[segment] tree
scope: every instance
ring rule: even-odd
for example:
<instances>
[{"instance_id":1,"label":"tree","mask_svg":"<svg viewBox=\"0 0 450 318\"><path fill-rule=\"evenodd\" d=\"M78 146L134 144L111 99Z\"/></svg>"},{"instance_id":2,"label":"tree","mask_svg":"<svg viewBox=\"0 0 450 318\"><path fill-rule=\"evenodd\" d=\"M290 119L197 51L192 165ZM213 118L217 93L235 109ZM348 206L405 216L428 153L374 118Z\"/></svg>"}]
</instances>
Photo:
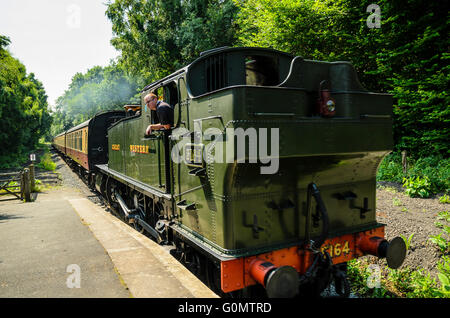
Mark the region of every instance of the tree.
<instances>
[{"instance_id":1,"label":"tree","mask_svg":"<svg viewBox=\"0 0 450 318\"><path fill-rule=\"evenodd\" d=\"M120 61L131 74L140 74L148 82L159 79L184 66L198 56L200 52L217 47L231 45L235 42L235 31L234 18L238 10L231 0L187 0L183 1L173 0L117 0L107 3L108 7L106 14L112 23L114 37L111 41L114 47L122 53Z\"/></svg>"},{"instance_id":2,"label":"tree","mask_svg":"<svg viewBox=\"0 0 450 318\"><path fill-rule=\"evenodd\" d=\"M244 1L234 0L240 11L237 21L239 28L239 45L270 47L312 59L333 61L340 60L350 61L355 67L362 83L369 90L394 94L394 132L395 146L397 150L405 149L417 157L433 154L449 155L449 100L447 89L449 80L448 51L448 10L438 1L431 2L423 0L377 1L381 11L381 28L369 28L366 23L369 15L366 10L372 1L346 0L332 1L296 0L250 0Z\"/></svg>"},{"instance_id":3,"label":"tree","mask_svg":"<svg viewBox=\"0 0 450 318\"><path fill-rule=\"evenodd\" d=\"M123 109L123 105L130 103L140 103L138 79L134 77L126 75L126 72L119 66L112 62L109 66L104 67L96 66L88 70L85 74L77 73L73 76L68 90L56 100L56 110L53 116L55 118L51 133L55 135L91 118L97 113L101 111L116 109Z\"/></svg>"},{"instance_id":4,"label":"tree","mask_svg":"<svg viewBox=\"0 0 450 318\"><path fill-rule=\"evenodd\" d=\"M36 79L33 73L27 75L25 66L16 59L11 56L6 47L10 42L9 38L0 35L0 116L1 120L0 131L0 167L8 167L16 163L16 159L24 156L26 152L34 149L41 137L48 135L49 130L51 123L51 119L48 108L47 97L42 83Z\"/></svg>"}]
</instances>

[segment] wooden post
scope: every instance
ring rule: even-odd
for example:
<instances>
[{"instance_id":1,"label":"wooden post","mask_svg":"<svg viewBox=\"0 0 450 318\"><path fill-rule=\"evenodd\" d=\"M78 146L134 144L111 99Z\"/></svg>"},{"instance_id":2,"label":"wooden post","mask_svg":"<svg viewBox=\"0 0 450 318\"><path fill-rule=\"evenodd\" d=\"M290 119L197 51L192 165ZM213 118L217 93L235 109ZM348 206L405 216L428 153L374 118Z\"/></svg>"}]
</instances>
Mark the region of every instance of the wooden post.
<instances>
[{"instance_id":1,"label":"wooden post","mask_svg":"<svg viewBox=\"0 0 450 318\"><path fill-rule=\"evenodd\" d=\"M405 150L403 150L401 154L402 154L402 163L403 173L406 177L408 167L406 166L408 165L407 160L407 151Z\"/></svg>"},{"instance_id":2,"label":"wooden post","mask_svg":"<svg viewBox=\"0 0 450 318\"><path fill-rule=\"evenodd\" d=\"M21 172L20 177L20 199L24 199L24 176L23 172Z\"/></svg>"},{"instance_id":3,"label":"wooden post","mask_svg":"<svg viewBox=\"0 0 450 318\"><path fill-rule=\"evenodd\" d=\"M25 202L31 202L30 180L30 170L27 168L24 169L23 178L23 184L22 182L23 187L23 191Z\"/></svg>"},{"instance_id":4,"label":"wooden post","mask_svg":"<svg viewBox=\"0 0 450 318\"><path fill-rule=\"evenodd\" d=\"M34 164L30 164L29 166L30 174L30 184L31 192L35 192L35 171Z\"/></svg>"}]
</instances>

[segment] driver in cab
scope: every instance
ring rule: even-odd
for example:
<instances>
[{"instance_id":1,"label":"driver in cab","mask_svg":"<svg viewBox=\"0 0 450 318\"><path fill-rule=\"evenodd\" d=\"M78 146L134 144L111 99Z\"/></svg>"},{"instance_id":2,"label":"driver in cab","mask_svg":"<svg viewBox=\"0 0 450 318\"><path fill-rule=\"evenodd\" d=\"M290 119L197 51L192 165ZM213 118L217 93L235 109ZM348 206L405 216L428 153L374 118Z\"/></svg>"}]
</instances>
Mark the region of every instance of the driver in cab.
<instances>
[{"instance_id":1,"label":"driver in cab","mask_svg":"<svg viewBox=\"0 0 450 318\"><path fill-rule=\"evenodd\" d=\"M148 93L144 98L145 103L151 110L156 111L157 116L159 120L159 124L150 124L147 128L145 134L150 135L153 131L163 129L168 130L173 126L174 122L174 112L171 106L163 101L159 101L156 95L152 93Z\"/></svg>"}]
</instances>

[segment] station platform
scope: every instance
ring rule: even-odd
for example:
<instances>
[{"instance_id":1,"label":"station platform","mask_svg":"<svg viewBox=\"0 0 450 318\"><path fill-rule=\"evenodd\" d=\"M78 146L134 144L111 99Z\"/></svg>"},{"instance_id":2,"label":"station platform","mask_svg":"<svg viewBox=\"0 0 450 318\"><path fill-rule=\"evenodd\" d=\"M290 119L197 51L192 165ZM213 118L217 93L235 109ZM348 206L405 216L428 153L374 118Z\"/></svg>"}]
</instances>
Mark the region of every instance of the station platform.
<instances>
[{"instance_id":1,"label":"station platform","mask_svg":"<svg viewBox=\"0 0 450 318\"><path fill-rule=\"evenodd\" d=\"M102 297L115 298L215 298L219 297L170 255L166 249L113 216L102 207L94 203L76 191L63 187L58 187L39 194L34 202L24 203L18 200L0 202L0 297L10 298L49 297L98 298Z\"/></svg>"}]
</instances>

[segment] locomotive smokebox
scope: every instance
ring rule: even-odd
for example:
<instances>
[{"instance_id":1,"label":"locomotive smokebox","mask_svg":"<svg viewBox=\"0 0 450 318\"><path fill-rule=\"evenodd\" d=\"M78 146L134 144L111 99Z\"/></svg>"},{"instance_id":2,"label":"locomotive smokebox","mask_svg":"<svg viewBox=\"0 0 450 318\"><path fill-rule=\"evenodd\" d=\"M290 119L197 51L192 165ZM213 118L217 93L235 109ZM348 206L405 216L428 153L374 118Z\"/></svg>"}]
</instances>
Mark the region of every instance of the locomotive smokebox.
<instances>
[{"instance_id":1,"label":"locomotive smokebox","mask_svg":"<svg viewBox=\"0 0 450 318\"><path fill-rule=\"evenodd\" d=\"M399 268L402 265L406 255L406 245L403 239L399 237L396 237L389 242L386 239L374 236L373 237L363 236L358 240L358 247L363 253L372 255L377 256L380 258L386 258L388 266L393 269Z\"/></svg>"},{"instance_id":2,"label":"locomotive smokebox","mask_svg":"<svg viewBox=\"0 0 450 318\"><path fill-rule=\"evenodd\" d=\"M298 292L299 283L297 270L290 266L286 266L278 267L267 261L257 258L250 263L250 275L259 283L265 287L269 298L290 298L295 296Z\"/></svg>"}]
</instances>

